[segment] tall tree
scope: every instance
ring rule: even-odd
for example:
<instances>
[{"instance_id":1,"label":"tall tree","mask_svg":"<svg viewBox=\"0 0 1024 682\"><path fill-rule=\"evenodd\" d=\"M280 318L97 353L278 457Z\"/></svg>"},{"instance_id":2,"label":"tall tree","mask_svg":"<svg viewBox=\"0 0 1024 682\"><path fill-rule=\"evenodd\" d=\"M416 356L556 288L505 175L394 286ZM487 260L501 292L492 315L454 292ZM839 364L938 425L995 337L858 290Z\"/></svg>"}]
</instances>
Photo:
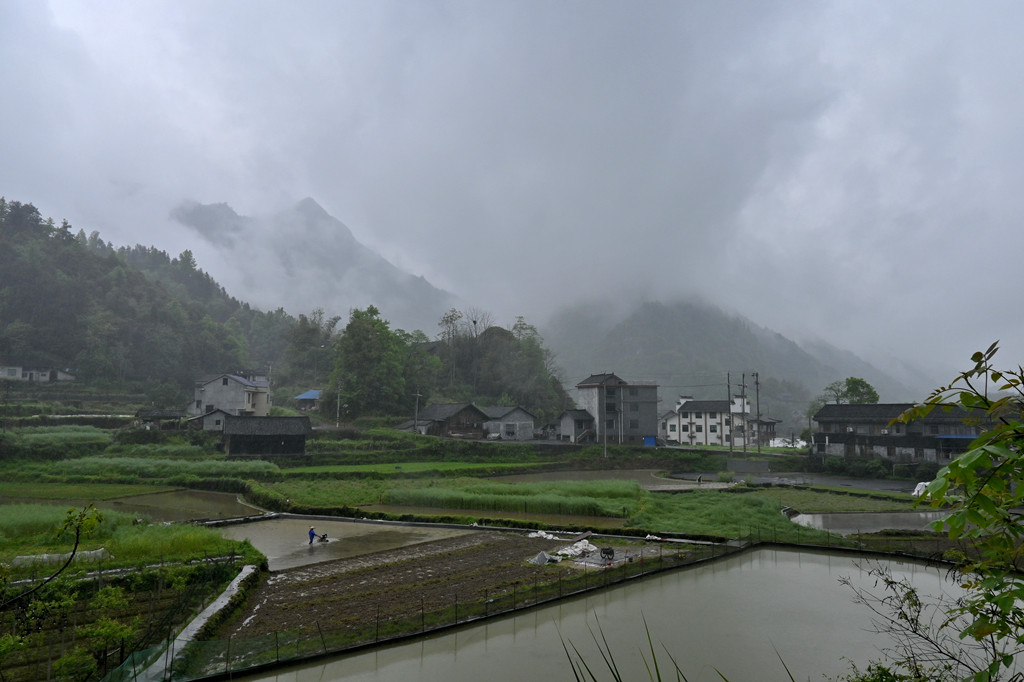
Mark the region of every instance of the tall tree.
<instances>
[{"instance_id":1,"label":"tall tree","mask_svg":"<svg viewBox=\"0 0 1024 682\"><path fill-rule=\"evenodd\" d=\"M399 414L406 411L411 391L406 390L406 346L401 336L390 329L389 323L381 317L378 309L372 305L363 310L353 309L348 323L338 339L336 360L331 383L331 398L341 400L349 414Z\"/></svg>"},{"instance_id":2,"label":"tall tree","mask_svg":"<svg viewBox=\"0 0 1024 682\"><path fill-rule=\"evenodd\" d=\"M819 399L825 403L846 404L877 404L879 400L879 395L872 385L862 378L854 377L848 377L845 381L837 380L825 387L823 396Z\"/></svg>"}]
</instances>

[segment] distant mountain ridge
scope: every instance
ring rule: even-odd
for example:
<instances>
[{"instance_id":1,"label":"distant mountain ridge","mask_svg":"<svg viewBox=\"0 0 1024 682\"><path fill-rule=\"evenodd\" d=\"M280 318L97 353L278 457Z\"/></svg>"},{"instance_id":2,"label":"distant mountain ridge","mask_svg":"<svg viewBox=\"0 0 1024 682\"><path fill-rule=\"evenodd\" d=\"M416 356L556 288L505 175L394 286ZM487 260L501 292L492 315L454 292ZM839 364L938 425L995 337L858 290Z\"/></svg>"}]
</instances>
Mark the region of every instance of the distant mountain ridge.
<instances>
[{"instance_id":1,"label":"distant mountain ridge","mask_svg":"<svg viewBox=\"0 0 1024 682\"><path fill-rule=\"evenodd\" d=\"M927 380L919 376L922 385L907 385L899 378L850 353L820 342L805 347L739 315L729 314L714 306L691 301L643 302L623 313L608 313L598 304L574 306L555 315L542 330L545 341L566 374L565 380L570 386L594 372L613 371L625 380L654 380L661 386L662 412L671 408L679 394L705 399L723 399L738 392L745 376L748 396L754 397L753 372L757 372L763 414L786 420L790 425L806 421L806 407L830 382L852 376L863 378L874 386L885 401L906 401L920 399L927 391Z\"/></svg>"},{"instance_id":2,"label":"distant mountain ridge","mask_svg":"<svg viewBox=\"0 0 1024 682\"><path fill-rule=\"evenodd\" d=\"M329 214L314 199L306 198L289 208L267 217L240 216L226 204L185 204L173 211L172 217L204 238L221 259L235 262L237 266L223 269L218 278L226 288L256 306L266 309L281 307L294 312L308 312L318 307L346 318L348 310L375 305L395 328L418 329L433 334L442 315L451 308L463 306L458 297L434 286L421 276L415 276L397 267L358 241L346 225Z\"/></svg>"}]
</instances>

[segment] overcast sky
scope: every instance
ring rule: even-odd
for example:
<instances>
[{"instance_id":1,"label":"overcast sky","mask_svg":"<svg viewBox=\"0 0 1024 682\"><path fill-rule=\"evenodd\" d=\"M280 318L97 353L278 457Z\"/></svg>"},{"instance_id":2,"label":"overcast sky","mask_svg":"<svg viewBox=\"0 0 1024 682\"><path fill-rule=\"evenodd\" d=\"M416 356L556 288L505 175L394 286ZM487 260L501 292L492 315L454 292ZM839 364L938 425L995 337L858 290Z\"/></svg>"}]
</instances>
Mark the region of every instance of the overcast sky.
<instances>
[{"instance_id":1,"label":"overcast sky","mask_svg":"<svg viewBox=\"0 0 1024 682\"><path fill-rule=\"evenodd\" d=\"M171 209L186 200L228 204L242 215L265 215L310 196L391 262L469 300L504 322L519 314L538 322L562 303L626 291L662 299L698 294L793 338L820 337L866 356L888 353L947 370L964 368L971 353L1001 338L1004 364L1024 363L1024 317L1015 307L1024 250L1024 40L1024 5L1018 2L584 1L347 1L341 2L0 0L0 194L118 244L152 244L173 254L192 248L202 268L226 282L230 263L205 256L195 234L167 219Z\"/></svg>"}]
</instances>

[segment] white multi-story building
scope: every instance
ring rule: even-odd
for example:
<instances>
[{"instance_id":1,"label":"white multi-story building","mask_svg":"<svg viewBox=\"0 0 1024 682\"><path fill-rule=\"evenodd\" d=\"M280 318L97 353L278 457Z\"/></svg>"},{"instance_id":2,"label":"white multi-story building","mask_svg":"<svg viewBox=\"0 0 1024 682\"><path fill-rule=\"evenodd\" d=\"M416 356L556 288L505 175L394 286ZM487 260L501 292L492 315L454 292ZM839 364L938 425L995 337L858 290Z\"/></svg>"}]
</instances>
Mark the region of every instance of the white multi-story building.
<instances>
[{"instance_id":1,"label":"white multi-story building","mask_svg":"<svg viewBox=\"0 0 1024 682\"><path fill-rule=\"evenodd\" d=\"M698 446L716 445L721 446L743 447L750 433L750 442L755 442L757 436L749 432L757 427L756 417L750 415L749 401L744 396L736 396L731 401L723 400L696 400L689 396L679 396L676 406L672 411L662 416L660 427L660 435L666 442Z\"/></svg>"}]
</instances>

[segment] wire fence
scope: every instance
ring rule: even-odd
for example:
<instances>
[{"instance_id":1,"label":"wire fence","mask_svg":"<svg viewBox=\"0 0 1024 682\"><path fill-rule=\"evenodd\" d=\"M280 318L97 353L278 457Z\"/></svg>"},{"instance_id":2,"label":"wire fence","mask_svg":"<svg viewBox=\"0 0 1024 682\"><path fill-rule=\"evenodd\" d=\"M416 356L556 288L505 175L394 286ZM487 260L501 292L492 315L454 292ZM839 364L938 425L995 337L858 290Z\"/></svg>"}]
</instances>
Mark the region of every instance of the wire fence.
<instances>
[{"instance_id":1,"label":"wire fence","mask_svg":"<svg viewBox=\"0 0 1024 682\"><path fill-rule=\"evenodd\" d=\"M657 552L624 557L609 563L592 558L567 569L556 563L555 570L540 571L532 581L515 583L506 588L489 591L480 599L464 600L454 591L446 605L428 607L424 602L410 603L401 614L383 615L380 603L375 614L365 614L359 623L335 627L316 621L301 629L269 633L261 636L207 641L168 640L160 646L131 654L121 666L104 678L104 682L185 682L193 680L215 680L330 654L337 654L416 636L509 613L620 584L646 576L729 556L757 545L795 546L803 549L868 551L934 560L941 557L947 546L940 541L908 544L897 538L885 546L869 547L821 535L809 532L806 538L780 540L774 528L751 528L746 537L724 543L659 543Z\"/></svg>"}]
</instances>

